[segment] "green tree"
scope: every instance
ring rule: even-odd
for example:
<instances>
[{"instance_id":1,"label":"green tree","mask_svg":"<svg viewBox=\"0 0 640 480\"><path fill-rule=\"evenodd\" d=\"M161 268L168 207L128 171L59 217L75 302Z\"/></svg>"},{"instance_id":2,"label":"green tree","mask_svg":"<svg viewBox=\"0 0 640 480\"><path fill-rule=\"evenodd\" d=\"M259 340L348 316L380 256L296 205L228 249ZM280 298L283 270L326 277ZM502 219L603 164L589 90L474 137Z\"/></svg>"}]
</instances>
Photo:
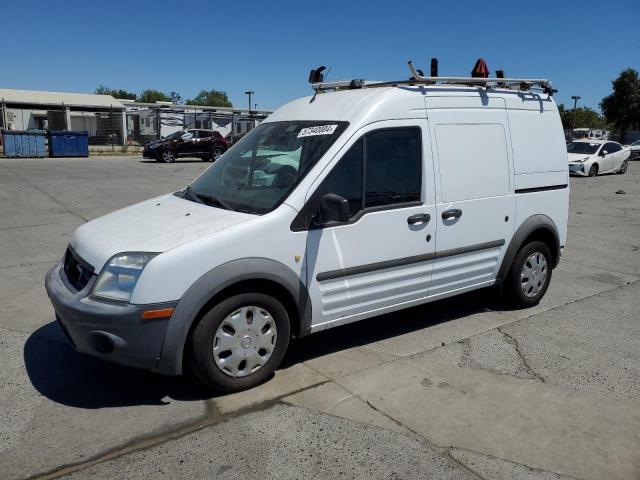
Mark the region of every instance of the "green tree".
<instances>
[{"instance_id":1,"label":"green tree","mask_svg":"<svg viewBox=\"0 0 640 480\"><path fill-rule=\"evenodd\" d=\"M117 89L112 89L104 85L100 84L95 90L95 94L104 95L110 95L116 98L121 99L125 99L136 100L137 96L135 93L129 92L125 90L120 89L116 90Z\"/></svg>"},{"instance_id":2,"label":"green tree","mask_svg":"<svg viewBox=\"0 0 640 480\"><path fill-rule=\"evenodd\" d=\"M229 100L226 92L214 90L216 89L211 90L202 90L197 96L192 99L186 101L186 104L191 105L199 105L217 107L232 107L233 105Z\"/></svg>"},{"instance_id":3,"label":"green tree","mask_svg":"<svg viewBox=\"0 0 640 480\"><path fill-rule=\"evenodd\" d=\"M142 92L139 97L137 101L144 103L154 103L158 101L168 102L172 101L171 97L165 93L157 90L151 89L147 89Z\"/></svg>"},{"instance_id":4,"label":"green tree","mask_svg":"<svg viewBox=\"0 0 640 480\"><path fill-rule=\"evenodd\" d=\"M578 107L575 112L575 128L593 128L602 129L607 128L607 122L605 118L589 107ZM563 104L559 104L558 108L562 123L564 129L572 129L574 120L574 112L573 108L567 109Z\"/></svg>"},{"instance_id":5,"label":"green tree","mask_svg":"<svg viewBox=\"0 0 640 480\"><path fill-rule=\"evenodd\" d=\"M640 128L640 79L637 71L630 68L621 72L617 79L612 82L613 90L612 94L603 98L600 104L600 106L606 119L617 128L623 142L626 130L630 128Z\"/></svg>"}]
</instances>

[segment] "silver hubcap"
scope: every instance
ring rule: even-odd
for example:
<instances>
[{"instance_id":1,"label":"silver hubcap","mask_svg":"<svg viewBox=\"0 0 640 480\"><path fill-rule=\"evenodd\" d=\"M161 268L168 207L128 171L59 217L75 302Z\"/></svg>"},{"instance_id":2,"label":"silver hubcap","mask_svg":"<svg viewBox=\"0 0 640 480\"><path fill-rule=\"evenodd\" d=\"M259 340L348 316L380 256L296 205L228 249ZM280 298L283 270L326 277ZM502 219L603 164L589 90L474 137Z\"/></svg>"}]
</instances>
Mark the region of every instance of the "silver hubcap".
<instances>
[{"instance_id":1,"label":"silver hubcap","mask_svg":"<svg viewBox=\"0 0 640 480\"><path fill-rule=\"evenodd\" d=\"M172 151L164 151L162 155L164 160L167 161L172 161L174 156Z\"/></svg>"},{"instance_id":2,"label":"silver hubcap","mask_svg":"<svg viewBox=\"0 0 640 480\"><path fill-rule=\"evenodd\" d=\"M215 149L213 152L213 158L216 160L222 155L222 151L219 149Z\"/></svg>"},{"instance_id":3,"label":"silver hubcap","mask_svg":"<svg viewBox=\"0 0 640 480\"><path fill-rule=\"evenodd\" d=\"M214 339L213 352L215 363L222 372L233 377L244 377L254 373L266 364L270 358L275 348L277 337L276 323L270 313L263 308L255 306L246 306L235 311L226 317L219 326Z\"/></svg>"},{"instance_id":4,"label":"silver hubcap","mask_svg":"<svg viewBox=\"0 0 640 480\"><path fill-rule=\"evenodd\" d=\"M547 276L547 262L545 256L539 252L534 252L528 257L523 266L521 273L521 284L522 292L528 297L535 297L542 289L544 287Z\"/></svg>"}]
</instances>

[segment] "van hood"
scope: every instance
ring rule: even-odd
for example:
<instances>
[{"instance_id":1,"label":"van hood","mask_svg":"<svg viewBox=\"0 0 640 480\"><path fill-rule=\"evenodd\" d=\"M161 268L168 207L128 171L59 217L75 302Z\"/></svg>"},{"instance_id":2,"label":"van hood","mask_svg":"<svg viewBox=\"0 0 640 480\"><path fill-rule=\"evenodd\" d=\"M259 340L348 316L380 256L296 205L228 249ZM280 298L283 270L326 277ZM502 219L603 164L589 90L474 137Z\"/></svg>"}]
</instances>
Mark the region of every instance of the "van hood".
<instances>
[{"instance_id":1,"label":"van hood","mask_svg":"<svg viewBox=\"0 0 640 480\"><path fill-rule=\"evenodd\" d=\"M197 203L168 194L114 212L88 222L80 227L74 232L70 244L80 257L93 266L97 274L111 257L121 252L163 252L202 237L231 227L256 217L255 215L226 210Z\"/></svg>"}]
</instances>

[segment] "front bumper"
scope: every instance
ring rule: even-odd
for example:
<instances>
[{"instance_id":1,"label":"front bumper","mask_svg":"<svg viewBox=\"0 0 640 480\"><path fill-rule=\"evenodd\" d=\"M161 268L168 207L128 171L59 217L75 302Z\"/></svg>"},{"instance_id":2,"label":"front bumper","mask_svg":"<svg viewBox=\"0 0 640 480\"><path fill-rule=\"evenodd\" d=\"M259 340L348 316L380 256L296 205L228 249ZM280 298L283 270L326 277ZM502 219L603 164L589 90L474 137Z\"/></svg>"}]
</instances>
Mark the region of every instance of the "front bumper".
<instances>
[{"instance_id":1,"label":"front bumper","mask_svg":"<svg viewBox=\"0 0 640 480\"><path fill-rule=\"evenodd\" d=\"M577 175L586 176L588 175L588 171L586 168L586 164L584 163L569 163L569 173L572 175Z\"/></svg>"},{"instance_id":2,"label":"front bumper","mask_svg":"<svg viewBox=\"0 0 640 480\"><path fill-rule=\"evenodd\" d=\"M143 158L146 158L153 159L157 158L157 149L146 149L146 147L143 151Z\"/></svg>"},{"instance_id":3,"label":"front bumper","mask_svg":"<svg viewBox=\"0 0 640 480\"><path fill-rule=\"evenodd\" d=\"M60 262L47 273L45 281L46 290L55 310L57 319L69 341L75 350L115 363L142 369L154 369L159 363L169 318L142 320L141 316L144 311L176 307L176 302L145 305L135 305L101 301L91 298L90 293L97 278L94 276L82 290L76 291L65 280L62 265Z\"/></svg>"}]
</instances>

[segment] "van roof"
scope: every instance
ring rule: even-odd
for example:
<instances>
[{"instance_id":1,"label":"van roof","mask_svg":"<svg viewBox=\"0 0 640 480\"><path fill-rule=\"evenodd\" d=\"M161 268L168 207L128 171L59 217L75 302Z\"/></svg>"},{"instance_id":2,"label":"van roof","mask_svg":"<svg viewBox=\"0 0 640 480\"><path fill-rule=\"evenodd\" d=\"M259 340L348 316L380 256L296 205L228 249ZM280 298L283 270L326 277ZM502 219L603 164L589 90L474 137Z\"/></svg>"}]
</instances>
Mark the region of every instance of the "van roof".
<instances>
[{"instance_id":1,"label":"van roof","mask_svg":"<svg viewBox=\"0 0 640 480\"><path fill-rule=\"evenodd\" d=\"M267 118L267 122L291 120L313 120L322 121L343 120L354 122L367 120L372 121L397 118L407 118L410 111L420 111L426 108L421 98L458 97L465 107L496 108L494 102L488 102L488 99L503 98L504 102L501 106L509 109L532 110L556 110L555 103L548 95L536 92L497 88L488 89L478 86L448 85L431 85L407 86L403 85L330 91L296 99L284 105Z\"/></svg>"}]
</instances>

